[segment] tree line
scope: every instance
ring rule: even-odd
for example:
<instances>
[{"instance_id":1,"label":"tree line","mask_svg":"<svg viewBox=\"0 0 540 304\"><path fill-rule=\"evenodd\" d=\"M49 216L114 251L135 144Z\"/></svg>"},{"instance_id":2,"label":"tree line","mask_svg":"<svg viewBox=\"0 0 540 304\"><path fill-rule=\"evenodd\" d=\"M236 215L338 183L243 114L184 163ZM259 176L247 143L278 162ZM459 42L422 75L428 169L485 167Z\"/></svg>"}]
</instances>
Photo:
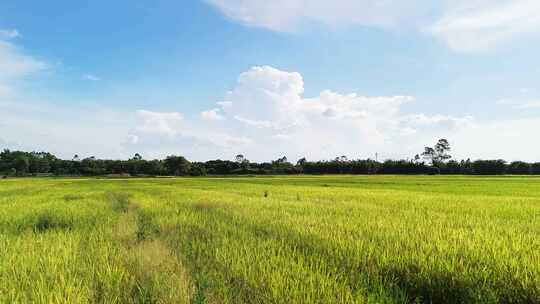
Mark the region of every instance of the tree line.
<instances>
[{"instance_id":1,"label":"tree line","mask_svg":"<svg viewBox=\"0 0 540 304\"><path fill-rule=\"evenodd\" d=\"M390 160L380 161L371 159L359 160L350 160L344 155L331 160L319 161L308 161L305 157L294 163L290 162L285 156L270 162L259 163L250 161L243 155L238 155L232 160L213 160L205 162L191 162L184 157L172 155L164 159L146 160L139 154L135 154L130 160L106 160L89 157L81 159L77 154L70 160L61 159L52 154L45 152L30 152L3 150L0 154L0 173L2 177L20 176L181 176L230 175L310 174L454 174L477 175L500 175L505 174L528 175L540 175L540 163L528 163L519 161L508 163L503 160L453 160L449 153L450 145L446 139L441 139L432 147L426 147L424 151L411 159L403 160Z\"/></svg>"}]
</instances>

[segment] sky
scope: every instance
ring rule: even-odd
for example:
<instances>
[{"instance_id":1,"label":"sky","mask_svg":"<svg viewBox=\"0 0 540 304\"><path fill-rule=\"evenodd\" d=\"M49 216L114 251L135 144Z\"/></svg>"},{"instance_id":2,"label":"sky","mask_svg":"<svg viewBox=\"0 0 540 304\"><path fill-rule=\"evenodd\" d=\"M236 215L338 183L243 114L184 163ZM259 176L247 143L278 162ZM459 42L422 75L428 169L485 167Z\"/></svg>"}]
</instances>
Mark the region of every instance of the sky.
<instances>
[{"instance_id":1,"label":"sky","mask_svg":"<svg viewBox=\"0 0 540 304\"><path fill-rule=\"evenodd\" d=\"M20 0L0 2L0 148L47 151L69 160L72 156L126 159L139 152L146 160L181 154L191 160L232 159L239 153L254 161L267 161L285 156L292 161L304 157L313 160L331 159L344 155L350 159L367 158L411 158L441 138L447 138L452 146L452 155L457 159L494 159L540 161L540 97L540 2L536 0L274 0L235 0L75 1L61 0L45 1Z\"/></svg>"}]
</instances>

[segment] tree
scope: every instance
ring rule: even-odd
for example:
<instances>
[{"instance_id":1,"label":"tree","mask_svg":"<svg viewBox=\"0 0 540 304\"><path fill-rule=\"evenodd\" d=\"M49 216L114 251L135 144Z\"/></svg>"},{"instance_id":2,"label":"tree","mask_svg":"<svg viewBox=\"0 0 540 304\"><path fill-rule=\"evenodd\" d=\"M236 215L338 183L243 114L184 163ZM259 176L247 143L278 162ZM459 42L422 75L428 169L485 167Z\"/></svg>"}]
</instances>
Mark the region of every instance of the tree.
<instances>
[{"instance_id":1,"label":"tree","mask_svg":"<svg viewBox=\"0 0 540 304\"><path fill-rule=\"evenodd\" d=\"M45 152L32 152L28 155L29 159L29 173L46 173L50 172L51 166L53 163L57 161L57 158L53 155L49 153Z\"/></svg>"},{"instance_id":2,"label":"tree","mask_svg":"<svg viewBox=\"0 0 540 304\"><path fill-rule=\"evenodd\" d=\"M441 172L441 173L446 174L460 174L462 170L461 164L458 162L454 160L450 160L446 165Z\"/></svg>"},{"instance_id":3,"label":"tree","mask_svg":"<svg viewBox=\"0 0 540 304\"><path fill-rule=\"evenodd\" d=\"M191 166L189 175L190 174L192 176L205 176L207 173L206 167L201 163L193 163Z\"/></svg>"},{"instance_id":4,"label":"tree","mask_svg":"<svg viewBox=\"0 0 540 304\"><path fill-rule=\"evenodd\" d=\"M451 148L449 142L445 139L440 139L436 144L434 148L434 149L436 153L436 160L438 163L443 162L452 158L449 154L447 153L451 151Z\"/></svg>"},{"instance_id":5,"label":"tree","mask_svg":"<svg viewBox=\"0 0 540 304\"><path fill-rule=\"evenodd\" d=\"M281 157L283 158L278 158L278 159L274 161L274 163L279 164L283 164L288 162L288 160L286 156Z\"/></svg>"},{"instance_id":6,"label":"tree","mask_svg":"<svg viewBox=\"0 0 540 304\"><path fill-rule=\"evenodd\" d=\"M30 168L29 168L31 173L45 173L49 172L50 168L50 161L46 158L32 158L30 161Z\"/></svg>"},{"instance_id":7,"label":"tree","mask_svg":"<svg viewBox=\"0 0 540 304\"><path fill-rule=\"evenodd\" d=\"M243 156L245 155L239 154L235 156L235 161L239 164L241 164L245 162L246 160L247 159Z\"/></svg>"},{"instance_id":8,"label":"tree","mask_svg":"<svg viewBox=\"0 0 540 304\"><path fill-rule=\"evenodd\" d=\"M141 166L142 168L145 162L142 157L138 152L134 156L125 163L125 166L120 166L122 171L124 171L121 173L125 173L126 168L130 175L136 175L141 174Z\"/></svg>"},{"instance_id":9,"label":"tree","mask_svg":"<svg viewBox=\"0 0 540 304\"><path fill-rule=\"evenodd\" d=\"M235 158L235 160L241 170L245 172L245 171L249 170L250 161L243 155L242 154L238 154Z\"/></svg>"},{"instance_id":10,"label":"tree","mask_svg":"<svg viewBox=\"0 0 540 304\"><path fill-rule=\"evenodd\" d=\"M150 161L144 161L143 160L141 169L144 174L149 175L157 176L166 174L163 162L159 160L152 160Z\"/></svg>"},{"instance_id":11,"label":"tree","mask_svg":"<svg viewBox=\"0 0 540 304\"><path fill-rule=\"evenodd\" d=\"M506 162L503 160L478 160L472 163L472 173L480 175L497 175L506 173Z\"/></svg>"},{"instance_id":12,"label":"tree","mask_svg":"<svg viewBox=\"0 0 540 304\"><path fill-rule=\"evenodd\" d=\"M344 156L337 157L335 160L335 161L340 162L348 162L348 160L347 156L343 155Z\"/></svg>"},{"instance_id":13,"label":"tree","mask_svg":"<svg viewBox=\"0 0 540 304\"><path fill-rule=\"evenodd\" d=\"M284 156L280 158L271 162L270 169L272 173L281 174L290 174L295 173L300 171L292 165L292 164L288 162L288 160L286 156Z\"/></svg>"},{"instance_id":14,"label":"tree","mask_svg":"<svg viewBox=\"0 0 540 304\"><path fill-rule=\"evenodd\" d=\"M165 167L167 171L168 174L176 176L184 176L189 174L190 172L191 163L188 160L181 156L168 156L164 161Z\"/></svg>"},{"instance_id":15,"label":"tree","mask_svg":"<svg viewBox=\"0 0 540 304\"><path fill-rule=\"evenodd\" d=\"M21 155L19 156L17 156L14 161L14 167L19 175L22 175L27 173L29 168L29 161L28 157Z\"/></svg>"},{"instance_id":16,"label":"tree","mask_svg":"<svg viewBox=\"0 0 540 304\"><path fill-rule=\"evenodd\" d=\"M452 158L448 153L451 149L449 142L445 139L440 139L435 145L434 147L425 147L424 151L422 154L423 157L430 162L433 166L440 167L448 160Z\"/></svg>"},{"instance_id":17,"label":"tree","mask_svg":"<svg viewBox=\"0 0 540 304\"><path fill-rule=\"evenodd\" d=\"M540 175L540 163L535 163L531 164L531 174L538 175Z\"/></svg>"},{"instance_id":18,"label":"tree","mask_svg":"<svg viewBox=\"0 0 540 304\"><path fill-rule=\"evenodd\" d=\"M425 151L421 154L423 158L427 160L428 162L433 164L434 163L435 155L435 151L433 148L429 147L425 147L424 150Z\"/></svg>"},{"instance_id":19,"label":"tree","mask_svg":"<svg viewBox=\"0 0 540 304\"><path fill-rule=\"evenodd\" d=\"M510 174L526 175L532 173L532 168L530 164L524 162L518 161L516 161L509 164L507 169L507 173Z\"/></svg>"},{"instance_id":20,"label":"tree","mask_svg":"<svg viewBox=\"0 0 540 304\"><path fill-rule=\"evenodd\" d=\"M473 165L470 159L466 159L468 160L463 160L460 162L461 172L459 173L464 174L472 174L473 172Z\"/></svg>"}]
</instances>

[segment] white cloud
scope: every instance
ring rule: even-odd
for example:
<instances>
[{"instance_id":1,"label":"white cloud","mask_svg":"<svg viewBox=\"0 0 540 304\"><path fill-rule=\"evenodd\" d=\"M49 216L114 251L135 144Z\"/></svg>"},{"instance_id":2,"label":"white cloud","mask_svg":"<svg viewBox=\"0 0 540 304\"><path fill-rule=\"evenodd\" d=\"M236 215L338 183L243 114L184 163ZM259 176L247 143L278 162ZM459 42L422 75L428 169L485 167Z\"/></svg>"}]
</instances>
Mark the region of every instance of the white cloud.
<instances>
[{"instance_id":1,"label":"white cloud","mask_svg":"<svg viewBox=\"0 0 540 304\"><path fill-rule=\"evenodd\" d=\"M136 112L138 120L136 128L137 132L150 135L159 135L172 137L178 135L182 126L183 116L177 112L167 113L153 112L144 110L139 110Z\"/></svg>"},{"instance_id":2,"label":"white cloud","mask_svg":"<svg viewBox=\"0 0 540 304\"><path fill-rule=\"evenodd\" d=\"M492 1L473 1L464 6L453 7L438 21L434 25L430 27L429 31L438 38L445 42L449 47L457 51L470 52L475 52L488 50L503 43L511 41L519 37L530 37L531 35L538 36L540 27L540 2L536 0L496 0Z\"/></svg>"},{"instance_id":3,"label":"white cloud","mask_svg":"<svg viewBox=\"0 0 540 304\"><path fill-rule=\"evenodd\" d=\"M402 141L415 140L409 136L421 132L425 134L434 129L438 132L442 130L459 129L473 119L469 117L461 118L440 115L430 116L421 114L415 115L407 115L402 112L401 107L415 100L412 96L361 96L357 94L341 94L327 90L312 98L304 98L304 84L302 76L298 73L282 71L268 66L255 67L240 75L236 87L226 95L225 100L219 103L227 123L219 127L231 134L251 139L251 143L246 144L242 153L255 155L263 159L269 159L285 153L294 157L307 156L313 158L332 158L347 151L354 157L366 157L395 145Z\"/></svg>"},{"instance_id":4,"label":"white cloud","mask_svg":"<svg viewBox=\"0 0 540 304\"><path fill-rule=\"evenodd\" d=\"M330 159L344 154L351 158L368 158L378 152L380 159L410 157L422 151L423 147L442 137L448 138L453 146L453 154L458 158L505 158L509 160L521 159L531 161L540 160L540 143L531 140L531 131L540 129L540 119L494 121L480 122L468 116L434 115L407 113L405 107L415 99L409 96L366 96L325 91L311 98L305 98L303 77L298 73L283 71L270 67L254 67L240 76L237 84L213 110L224 118L214 123L208 123L199 116L191 117L178 112L134 111L126 114L125 109L110 109L102 107L69 106L61 108L41 102L33 104L29 102L8 104L0 104L0 113L9 113L0 122L0 133L8 146L28 150L48 150L68 159L75 153L84 156L126 158L137 152L148 158L161 157L171 154L181 154L192 160L205 160L219 158L229 159L240 152L250 159L258 161L274 159L285 155L292 160L305 156L309 159Z\"/></svg>"},{"instance_id":5,"label":"white cloud","mask_svg":"<svg viewBox=\"0 0 540 304\"><path fill-rule=\"evenodd\" d=\"M100 81L101 79L100 77L90 74L85 74L87 75L83 75L83 79L91 81Z\"/></svg>"},{"instance_id":6,"label":"white cloud","mask_svg":"<svg viewBox=\"0 0 540 304\"><path fill-rule=\"evenodd\" d=\"M41 62L30 56L25 54L13 44L1 39L8 39L17 37L20 34L15 30L1 30L0 33L0 110L2 106L6 106L15 103L21 93L18 88L19 84L25 77L34 75L47 67L45 63ZM4 123L9 115L5 115L5 113L12 114L8 111L0 111Z\"/></svg>"},{"instance_id":7,"label":"white cloud","mask_svg":"<svg viewBox=\"0 0 540 304\"><path fill-rule=\"evenodd\" d=\"M525 102L522 104L518 105L518 108L523 109L539 109L540 107L540 100L532 100L530 101Z\"/></svg>"},{"instance_id":8,"label":"white cloud","mask_svg":"<svg viewBox=\"0 0 540 304\"><path fill-rule=\"evenodd\" d=\"M16 30L0 30L0 100L13 99L17 94L17 82L23 78L37 73L45 69L48 65L30 56L25 54L13 44L2 39L16 38L19 34Z\"/></svg>"},{"instance_id":9,"label":"white cloud","mask_svg":"<svg viewBox=\"0 0 540 304\"><path fill-rule=\"evenodd\" d=\"M0 135L3 141L2 145L7 148L31 151L49 151L61 157L70 158L74 154L103 157L125 157L122 148L119 144L128 132L130 126L135 125L125 118L125 113L97 105L93 105L79 101L76 105L70 102L56 100L52 103L49 96L38 96L38 102L31 92L20 89L20 85L24 82L26 77L33 77L49 67L46 63L28 54L15 44L7 40L18 37L19 33L14 30L0 31L0 112L1 116L0 125Z\"/></svg>"},{"instance_id":10,"label":"white cloud","mask_svg":"<svg viewBox=\"0 0 540 304\"><path fill-rule=\"evenodd\" d=\"M519 91L522 95L526 95L536 91L536 90L532 88L528 88L524 87L525 88L520 88Z\"/></svg>"},{"instance_id":11,"label":"white cloud","mask_svg":"<svg viewBox=\"0 0 540 304\"><path fill-rule=\"evenodd\" d=\"M224 118L221 113L220 115L221 109L217 108L216 108L201 112L200 115L203 120L212 121L216 121L223 120Z\"/></svg>"},{"instance_id":12,"label":"white cloud","mask_svg":"<svg viewBox=\"0 0 540 304\"><path fill-rule=\"evenodd\" d=\"M128 134L127 138L127 142L125 143L135 145L139 142L139 136L131 134Z\"/></svg>"},{"instance_id":13,"label":"white cloud","mask_svg":"<svg viewBox=\"0 0 540 304\"><path fill-rule=\"evenodd\" d=\"M141 152L152 157L162 157L174 153L180 153L193 159L200 160L220 157L224 154L232 153L230 149L239 147L252 142L248 138L229 134L214 126L204 123L199 119L186 119L181 113L175 112L155 112L143 110L136 111L136 127L131 130L123 142L124 148L135 151Z\"/></svg>"},{"instance_id":14,"label":"white cloud","mask_svg":"<svg viewBox=\"0 0 540 304\"><path fill-rule=\"evenodd\" d=\"M540 100L535 99L517 98L515 99L501 99L496 102L497 105L508 106L509 106L515 109L536 109L540 108Z\"/></svg>"},{"instance_id":15,"label":"white cloud","mask_svg":"<svg viewBox=\"0 0 540 304\"><path fill-rule=\"evenodd\" d=\"M0 30L0 39L12 39L20 37L20 33L15 29L3 29L5 30Z\"/></svg>"},{"instance_id":16,"label":"white cloud","mask_svg":"<svg viewBox=\"0 0 540 304\"><path fill-rule=\"evenodd\" d=\"M48 66L44 63L37 60L30 56L24 54L11 43L0 40L0 82L5 82L10 81L41 71Z\"/></svg>"},{"instance_id":17,"label":"white cloud","mask_svg":"<svg viewBox=\"0 0 540 304\"><path fill-rule=\"evenodd\" d=\"M314 98L305 98L303 77L298 73L283 71L267 66L253 68L239 76L236 87L226 94L224 101L218 103L218 107L200 113L203 120L220 120L219 124L207 124L198 119L185 118L179 113L157 113L149 111L137 111L138 125L129 133L130 137L126 140L132 149L139 149L150 155L162 155L171 150L182 151L185 155L201 159L204 154L211 158L243 153L252 155L252 159L263 160L271 159L285 153L291 156L310 156L314 158L329 158L347 151L356 151L358 157L367 155L386 144L396 136L401 135L402 121L400 107L415 99L409 96L370 97L353 94L345 95L326 90Z\"/></svg>"},{"instance_id":18,"label":"white cloud","mask_svg":"<svg viewBox=\"0 0 540 304\"><path fill-rule=\"evenodd\" d=\"M81 104L73 105L65 104L61 107L53 103L49 103L42 97L36 102L25 95L19 102L4 104L0 103L0 111L3 115L0 124L0 135L8 143L7 148L31 151L49 151L56 154L60 157L71 158L75 153L83 156L110 157L127 157L133 154L124 153L120 144L133 124L132 119L126 117L125 113L97 105L87 105Z\"/></svg>"},{"instance_id":19,"label":"white cloud","mask_svg":"<svg viewBox=\"0 0 540 304\"><path fill-rule=\"evenodd\" d=\"M357 25L397 30L407 28L420 32L428 32L454 50L461 52L475 52L488 50L518 38L538 36L540 27L540 2L536 0L444 0L440 1L412 0L393 1L385 0L277 0L271 1L249 0L207 0L228 17L250 26L260 27L279 32L295 32L312 23L333 27Z\"/></svg>"},{"instance_id":20,"label":"white cloud","mask_svg":"<svg viewBox=\"0 0 540 304\"><path fill-rule=\"evenodd\" d=\"M10 97L13 97L14 93L12 88L8 86L0 84L0 101L6 99Z\"/></svg>"},{"instance_id":21,"label":"white cloud","mask_svg":"<svg viewBox=\"0 0 540 304\"><path fill-rule=\"evenodd\" d=\"M455 156L463 158L480 159L504 159L510 161L519 160L535 162L540 161L540 143L533 139L534 130L540 130L540 118L533 119L510 119L498 121L492 121L480 123L475 123L465 129L460 130L451 134L451 138L454 148Z\"/></svg>"},{"instance_id":22,"label":"white cloud","mask_svg":"<svg viewBox=\"0 0 540 304\"><path fill-rule=\"evenodd\" d=\"M405 20L411 20L422 12L428 10L432 5L428 2L420 0L404 0L400 1L376 0L336 0L332 1L320 0L277 0L271 1L249 0L206 0L219 9L228 17L247 25L266 28L271 30L283 32L292 32L298 30L307 23L320 23L330 26L345 26L353 24L372 26L391 27L401 23Z\"/></svg>"},{"instance_id":23,"label":"white cloud","mask_svg":"<svg viewBox=\"0 0 540 304\"><path fill-rule=\"evenodd\" d=\"M472 124L474 120L472 116L458 117L454 117L446 115L436 115L430 116L423 114L416 114L414 115L406 116L403 120L404 123L416 126L435 126L444 127L451 130L462 128L466 128Z\"/></svg>"}]
</instances>

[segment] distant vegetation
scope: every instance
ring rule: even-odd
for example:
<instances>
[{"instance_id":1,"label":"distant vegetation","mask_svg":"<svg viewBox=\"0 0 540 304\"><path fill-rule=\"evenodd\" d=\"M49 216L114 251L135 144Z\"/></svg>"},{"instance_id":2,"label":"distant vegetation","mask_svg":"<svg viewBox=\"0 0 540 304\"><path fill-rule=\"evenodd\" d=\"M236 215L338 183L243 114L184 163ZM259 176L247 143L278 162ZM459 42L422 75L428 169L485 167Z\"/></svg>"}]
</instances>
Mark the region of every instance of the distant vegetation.
<instances>
[{"instance_id":1,"label":"distant vegetation","mask_svg":"<svg viewBox=\"0 0 540 304\"><path fill-rule=\"evenodd\" d=\"M351 160L344 156L337 157L333 160L317 161L309 161L305 157L292 164L286 156L270 162L257 163L249 161L244 155L237 155L233 161L227 160L213 160L205 162L191 162L181 156L169 156L163 160L146 160L139 154L128 160L104 160L91 157L80 159L77 154L70 160L64 160L46 152L28 152L4 150L0 155L0 174L5 177L14 176L56 175L61 176L102 176L106 175L155 176L194 176L217 175L242 175L293 174L457 174L496 175L505 174L528 175L540 175L540 163L513 162L509 163L503 160L466 160L456 161L449 155L450 145L447 140L441 139L432 147L426 147L424 152L409 160L390 160L380 161L371 159L359 160Z\"/></svg>"}]
</instances>

